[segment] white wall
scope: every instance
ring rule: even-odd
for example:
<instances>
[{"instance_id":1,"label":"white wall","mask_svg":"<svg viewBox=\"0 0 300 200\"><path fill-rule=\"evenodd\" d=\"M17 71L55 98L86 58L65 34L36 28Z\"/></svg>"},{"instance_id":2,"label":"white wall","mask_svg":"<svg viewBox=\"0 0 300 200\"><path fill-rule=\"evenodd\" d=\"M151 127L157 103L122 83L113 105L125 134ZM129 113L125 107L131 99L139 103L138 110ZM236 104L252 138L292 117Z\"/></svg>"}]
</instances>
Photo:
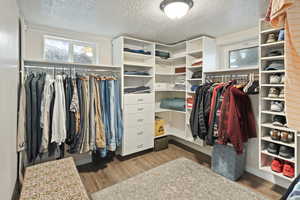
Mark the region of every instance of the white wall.
<instances>
[{"instance_id":1,"label":"white wall","mask_svg":"<svg viewBox=\"0 0 300 200\"><path fill-rule=\"evenodd\" d=\"M259 45L259 31L258 26L250 29L216 38L218 57L218 68L228 68L228 50L234 48L238 49L252 45ZM250 139L248 143L247 150L247 156L246 171L247 171L253 174L269 181L276 184L286 187L289 185L289 182L276 176L260 170L259 167L259 149L258 138ZM251 95L250 97L257 124L257 133L258 135L259 111L259 95Z\"/></svg>"},{"instance_id":2,"label":"white wall","mask_svg":"<svg viewBox=\"0 0 300 200\"><path fill-rule=\"evenodd\" d=\"M43 41L44 35L48 35L52 36L61 37L69 39L82 41L86 42L95 43L97 47L97 54L99 62L98 64L112 64L112 47L111 42L112 38L104 37L92 34L82 33L66 30L55 28L37 25L30 24L26 24L25 27L24 55L24 59L33 60L39 60L43 59Z\"/></svg>"},{"instance_id":3,"label":"white wall","mask_svg":"<svg viewBox=\"0 0 300 200\"><path fill-rule=\"evenodd\" d=\"M6 200L11 199L16 180L17 168L16 138L17 110L17 101L18 65L18 10L15 0L1 0L0 13L0 114L0 157L0 191L1 199Z\"/></svg>"}]
</instances>

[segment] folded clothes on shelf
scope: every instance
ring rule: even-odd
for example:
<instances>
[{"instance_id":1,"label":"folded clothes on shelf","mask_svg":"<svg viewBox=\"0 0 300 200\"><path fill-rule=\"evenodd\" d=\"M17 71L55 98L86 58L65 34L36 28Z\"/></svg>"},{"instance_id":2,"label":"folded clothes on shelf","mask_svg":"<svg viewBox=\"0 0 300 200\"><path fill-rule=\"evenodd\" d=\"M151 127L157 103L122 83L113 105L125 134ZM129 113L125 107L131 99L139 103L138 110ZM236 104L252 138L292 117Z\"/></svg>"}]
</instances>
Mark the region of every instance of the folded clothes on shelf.
<instances>
[{"instance_id":1,"label":"folded clothes on shelf","mask_svg":"<svg viewBox=\"0 0 300 200\"><path fill-rule=\"evenodd\" d=\"M127 75L150 75L149 72L145 71L125 71L124 74Z\"/></svg>"},{"instance_id":2,"label":"folded clothes on shelf","mask_svg":"<svg viewBox=\"0 0 300 200\"><path fill-rule=\"evenodd\" d=\"M155 53L155 55L161 58L166 59L170 58L170 54L171 53L167 52L156 50Z\"/></svg>"},{"instance_id":3,"label":"folded clothes on shelf","mask_svg":"<svg viewBox=\"0 0 300 200\"><path fill-rule=\"evenodd\" d=\"M185 99L183 98L165 98L167 99L162 99L160 104L160 108L176 110L181 111L185 111Z\"/></svg>"},{"instance_id":4,"label":"folded clothes on shelf","mask_svg":"<svg viewBox=\"0 0 300 200\"><path fill-rule=\"evenodd\" d=\"M268 65L265 69L266 70L283 70L284 68L284 63L281 61L272 61L274 62L270 62L272 63Z\"/></svg>"},{"instance_id":5,"label":"folded clothes on shelf","mask_svg":"<svg viewBox=\"0 0 300 200\"><path fill-rule=\"evenodd\" d=\"M137 87L128 87L124 89L124 92L127 94L131 93L130 94L146 93L150 93L151 91L150 87L146 86L139 86Z\"/></svg>"},{"instance_id":6,"label":"folded clothes on shelf","mask_svg":"<svg viewBox=\"0 0 300 200\"><path fill-rule=\"evenodd\" d=\"M179 84L181 83L177 84L175 82L174 89L175 90L185 90L186 88L184 84Z\"/></svg>"},{"instance_id":7,"label":"folded clothes on shelf","mask_svg":"<svg viewBox=\"0 0 300 200\"><path fill-rule=\"evenodd\" d=\"M192 77L193 78L202 78L202 71L195 71L197 72L193 72Z\"/></svg>"},{"instance_id":8,"label":"folded clothes on shelf","mask_svg":"<svg viewBox=\"0 0 300 200\"><path fill-rule=\"evenodd\" d=\"M202 59L201 61L198 61L192 64L191 66L196 66L204 64L203 63Z\"/></svg>"},{"instance_id":9,"label":"folded clothes on shelf","mask_svg":"<svg viewBox=\"0 0 300 200\"><path fill-rule=\"evenodd\" d=\"M199 86L200 85L192 85L191 87L191 91L196 91Z\"/></svg>"},{"instance_id":10,"label":"folded clothes on shelf","mask_svg":"<svg viewBox=\"0 0 300 200\"><path fill-rule=\"evenodd\" d=\"M142 49L136 49L124 48L124 51L134 53L147 55L151 55L151 52L150 51L146 51Z\"/></svg>"}]
</instances>

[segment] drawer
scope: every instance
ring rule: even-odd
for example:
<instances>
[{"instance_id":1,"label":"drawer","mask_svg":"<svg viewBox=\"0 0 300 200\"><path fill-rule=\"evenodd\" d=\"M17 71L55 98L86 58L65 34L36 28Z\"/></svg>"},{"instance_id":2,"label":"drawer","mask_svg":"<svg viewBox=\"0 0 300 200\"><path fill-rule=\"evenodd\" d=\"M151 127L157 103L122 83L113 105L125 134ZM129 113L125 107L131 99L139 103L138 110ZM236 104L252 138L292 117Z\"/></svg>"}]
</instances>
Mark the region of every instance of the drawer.
<instances>
[{"instance_id":1,"label":"drawer","mask_svg":"<svg viewBox=\"0 0 300 200\"><path fill-rule=\"evenodd\" d=\"M125 129L131 127L144 126L142 125L149 124L154 124L155 119L153 111L152 113L146 112L140 112L142 113L134 114L124 114L124 127Z\"/></svg>"},{"instance_id":2,"label":"drawer","mask_svg":"<svg viewBox=\"0 0 300 200\"><path fill-rule=\"evenodd\" d=\"M155 111L155 106L152 102L152 104L144 104L128 105L124 106L124 113L127 114L136 114L144 112L149 113L154 113Z\"/></svg>"},{"instance_id":3,"label":"drawer","mask_svg":"<svg viewBox=\"0 0 300 200\"><path fill-rule=\"evenodd\" d=\"M123 139L122 151L122 155L127 155L141 151L155 147L154 146L154 126L150 125L145 125L147 126L142 126L138 127L125 129Z\"/></svg>"},{"instance_id":4,"label":"drawer","mask_svg":"<svg viewBox=\"0 0 300 200\"><path fill-rule=\"evenodd\" d=\"M124 104L127 105L145 104L149 104L154 103L154 94L152 93L148 94L125 94L124 97Z\"/></svg>"}]
</instances>

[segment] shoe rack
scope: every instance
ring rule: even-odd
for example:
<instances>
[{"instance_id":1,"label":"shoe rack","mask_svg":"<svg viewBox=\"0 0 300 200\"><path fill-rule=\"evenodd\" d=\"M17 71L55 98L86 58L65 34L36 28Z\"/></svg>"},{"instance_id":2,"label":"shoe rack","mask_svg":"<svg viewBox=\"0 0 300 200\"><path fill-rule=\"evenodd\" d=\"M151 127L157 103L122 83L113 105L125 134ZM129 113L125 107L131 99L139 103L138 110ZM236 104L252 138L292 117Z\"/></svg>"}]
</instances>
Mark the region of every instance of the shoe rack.
<instances>
[{"instance_id":1,"label":"shoe rack","mask_svg":"<svg viewBox=\"0 0 300 200\"><path fill-rule=\"evenodd\" d=\"M271 105L275 103L284 105L285 99L280 97L276 94L271 97L269 95L270 88L274 88L278 91L277 94L286 87L283 81L274 82L270 83L270 77L275 75L283 77L285 74L285 69L273 70L266 70L266 67L270 65L273 62L285 62L285 54L281 55L270 55L269 52L273 50L284 49L285 44L285 40L278 41L278 33L284 28L275 29L271 27L269 23L262 20L259 21L259 45L260 63L260 100L259 133L259 150L260 154L259 156L260 162L259 160L260 169L279 177L291 181L299 174L299 153L298 155L299 141L298 132L285 126L278 126L273 124L274 116L281 116L285 117L284 107L282 110L277 110L271 109ZM277 159L284 164L290 164L294 166L295 172L293 177L288 177L282 173L273 171L271 167L273 159ZM278 147L284 146L290 149L294 154L293 158L284 157L276 153L269 153L268 148L270 143L274 143ZM280 135L276 140L272 139L270 133L272 130L280 133L293 135L295 141L287 143L281 140ZM268 41L268 39L272 39L274 41Z\"/></svg>"}]
</instances>

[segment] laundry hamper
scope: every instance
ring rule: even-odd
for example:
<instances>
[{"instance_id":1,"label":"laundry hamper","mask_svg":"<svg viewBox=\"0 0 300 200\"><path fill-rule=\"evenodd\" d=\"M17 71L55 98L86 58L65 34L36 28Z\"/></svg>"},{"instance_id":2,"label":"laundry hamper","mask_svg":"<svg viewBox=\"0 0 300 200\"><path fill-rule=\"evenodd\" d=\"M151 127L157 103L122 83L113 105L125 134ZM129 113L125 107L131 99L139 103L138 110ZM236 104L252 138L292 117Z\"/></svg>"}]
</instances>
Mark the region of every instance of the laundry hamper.
<instances>
[{"instance_id":1,"label":"laundry hamper","mask_svg":"<svg viewBox=\"0 0 300 200\"><path fill-rule=\"evenodd\" d=\"M240 178L243 174L245 169L246 157L246 150L241 154L237 154L234 148L231 146L219 144L215 144L213 148L212 157L212 170L217 173L233 181L235 181Z\"/></svg>"}]
</instances>

